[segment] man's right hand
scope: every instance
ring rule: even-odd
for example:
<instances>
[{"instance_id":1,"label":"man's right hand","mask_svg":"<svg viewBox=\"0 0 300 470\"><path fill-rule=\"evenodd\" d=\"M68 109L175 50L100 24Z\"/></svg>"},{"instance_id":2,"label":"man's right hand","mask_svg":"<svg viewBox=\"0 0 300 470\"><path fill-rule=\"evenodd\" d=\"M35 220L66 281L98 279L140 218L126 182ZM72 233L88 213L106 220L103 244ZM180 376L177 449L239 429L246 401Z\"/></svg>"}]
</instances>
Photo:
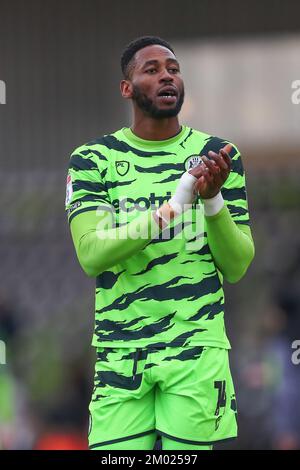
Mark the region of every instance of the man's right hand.
<instances>
[{"instance_id":1,"label":"man's right hand","mask_svg":"<svg viewBox=\"0 0 300 470\"><path fill-rule=\"evenodd\" d=\"M196 194L194 190L195 184L197 182L197 178L190 173L186 171L181 177L178 184L174 194L168 202L159 207L154 217L157 222L157 218L164 220L164 225L160 220L160 227L165 226L175 217L191 207L193 202L196 197Z\"/></svg>"}]
</instances>

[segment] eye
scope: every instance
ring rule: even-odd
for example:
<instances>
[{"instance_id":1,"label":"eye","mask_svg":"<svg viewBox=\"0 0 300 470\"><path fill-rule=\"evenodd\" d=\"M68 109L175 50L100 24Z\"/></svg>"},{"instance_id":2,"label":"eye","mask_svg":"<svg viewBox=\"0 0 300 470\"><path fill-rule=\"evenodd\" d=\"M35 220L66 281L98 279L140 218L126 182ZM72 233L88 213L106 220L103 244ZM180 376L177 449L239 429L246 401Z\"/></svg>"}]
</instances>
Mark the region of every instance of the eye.
<instances>
[{"instance_id":1,"label":"eye","mask_svg":"<svg viewBox=\"0 0 300 470\"><path fill-rule=\"evenodd\" d=\"M156 69L152 67L152 68L146 70L146 73L150 74L154 74L156 71Z\"/></svg>"},{"instance_id":2,"label":"eye","mask_svg":"<svg viewBox=\"0 0 300 470\"><path fill-rule=\"evenodd\" d=\"M173 67L168 69L169 71L170 72L174 74L181 72L180 71L177 67Z\"/></svg>"}]
</instances>

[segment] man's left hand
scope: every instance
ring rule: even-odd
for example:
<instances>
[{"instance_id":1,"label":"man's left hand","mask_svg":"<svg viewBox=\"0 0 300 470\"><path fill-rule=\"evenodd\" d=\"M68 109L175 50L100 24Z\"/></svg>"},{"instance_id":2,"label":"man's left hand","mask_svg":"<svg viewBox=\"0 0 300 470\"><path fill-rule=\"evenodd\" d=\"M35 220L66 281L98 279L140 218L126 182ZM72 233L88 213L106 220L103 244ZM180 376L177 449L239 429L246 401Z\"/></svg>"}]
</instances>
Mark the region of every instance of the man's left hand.
<instances>
[{"instance_id":1,"label":"man's left hand","mask_svg":"<svg viewBox=\"0 0 300 470\"><path fill-rule=\"evenodd\" d=\"M210 158L201 155L202 163L189 172L198 178L195 184L194 191L198 193L202 199L209 199L214 197L218 194L229 175L231 167L231 161L229 154L232 148L232 144L228 144L220 150L218 154L212 151L207 152Z\"/></svg>"}]
</instances>

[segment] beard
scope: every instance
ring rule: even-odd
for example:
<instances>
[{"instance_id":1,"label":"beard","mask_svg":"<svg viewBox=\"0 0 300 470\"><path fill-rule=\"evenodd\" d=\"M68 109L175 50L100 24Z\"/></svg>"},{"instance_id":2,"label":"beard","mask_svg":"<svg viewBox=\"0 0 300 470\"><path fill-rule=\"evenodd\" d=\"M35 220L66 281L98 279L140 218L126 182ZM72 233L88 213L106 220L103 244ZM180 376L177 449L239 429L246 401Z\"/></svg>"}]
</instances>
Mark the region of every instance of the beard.
<instances>
[{"instance_id":1,"label":"beard","mask_svg":"<svg viewBox=\"0 0 300 470\"><path fill-rule=\"evenodd\" d=\"M139 108L147 115L152 118L157 119L172 117L174 117L178 115L181 109L182 105L184 101L184 88L180 91L175 107L168 109L161 109L154 104L154 102L143 93L140 90L138 86L134 85L133 88L133 93L132 98L136 103Z\"/></svg>"}]
</instances>

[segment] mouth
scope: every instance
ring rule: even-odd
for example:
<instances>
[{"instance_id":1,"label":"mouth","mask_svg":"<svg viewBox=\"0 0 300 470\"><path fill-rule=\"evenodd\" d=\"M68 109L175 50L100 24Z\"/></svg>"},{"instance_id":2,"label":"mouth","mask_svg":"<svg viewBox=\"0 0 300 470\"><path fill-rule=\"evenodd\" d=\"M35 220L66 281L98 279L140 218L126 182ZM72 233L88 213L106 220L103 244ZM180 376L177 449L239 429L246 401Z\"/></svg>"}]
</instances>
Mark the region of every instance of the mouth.
<instances>
[{"instance_id":1,"label":"mouth","mask_svg":"<svg viewBox=\"0 0 300 470\"><path fill-rule=\"evenodd\" d=\"M160 101L164 103L171 104L175 103L177 100L178 93L176 89L177 88L172 87L168 86L170 87L165 87L160 90L157 95Z\"/></svg>"}]
</instances>

